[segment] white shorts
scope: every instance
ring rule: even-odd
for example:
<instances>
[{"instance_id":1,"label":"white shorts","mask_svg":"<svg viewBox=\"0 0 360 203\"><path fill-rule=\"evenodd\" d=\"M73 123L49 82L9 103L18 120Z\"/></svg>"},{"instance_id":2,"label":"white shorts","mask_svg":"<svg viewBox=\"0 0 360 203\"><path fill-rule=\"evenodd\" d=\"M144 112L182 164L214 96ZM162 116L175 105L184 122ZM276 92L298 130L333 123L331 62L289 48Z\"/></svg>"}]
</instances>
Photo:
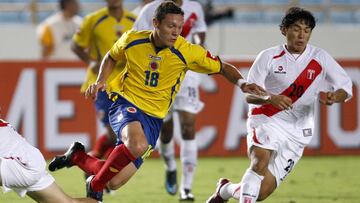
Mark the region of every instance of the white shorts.
<instances>
[{"instance_id":1,"label":"white shorts","mask_svg":"<svg viewBox=\"0 0 360 203\"><path fill-rule=\"evenodd\" d=\"M29 191L39 191L44 189L50 186L54 182L54 178L46 171L46 163L40 151L32 146L25 146L24 153L23 157L0 157L1 161L0 166L0 173L2 180L3 188L4 192L9 192L7 191L14 190L19 196L23 197Z\"/></svg>"},{"instance_id":2,"label":"white shorts","mask_svg":"<svg viewBox=\"0 0 360 203\"><path fill-rule=\"evenodd\" d=\"M174 104L173 105L173 109L176 110L184 111L195 114L199 113L203 108L204 104L200 99L199 91L200 79L199 73L196 73L189 71L186 74L185 78L181 85L180 89L175 98Z\"/></svg>"},{"instance_id":3,"label":"white shorts","mask_svg":"<svg viewBox=\"0 0 360 203\"><path fill-rule=\"evenodd\" d=\"M295 142L289 138L289 136L280 126L273 123L266 123L258 126L254 128L248 128L247 143L248 149L248 153L251 146L257 146L262 148L269 149L273 151L272 157L269 163L268 167L270 171L276 178L277 186L281 185L280 184L291 171L296 164L302 156L305 146Z\"/></svg>"}]
</instances>

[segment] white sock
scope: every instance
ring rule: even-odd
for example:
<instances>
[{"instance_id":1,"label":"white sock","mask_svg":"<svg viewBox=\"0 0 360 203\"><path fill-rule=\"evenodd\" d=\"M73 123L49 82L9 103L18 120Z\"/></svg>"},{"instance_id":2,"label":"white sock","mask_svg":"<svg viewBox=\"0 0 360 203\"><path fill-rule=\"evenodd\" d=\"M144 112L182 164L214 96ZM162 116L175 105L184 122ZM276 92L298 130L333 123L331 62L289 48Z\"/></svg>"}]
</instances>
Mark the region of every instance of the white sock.
<instances>
[{"instance_id":1,"label":"white sock","mask_svg":"<svg viewBox=\"0 0 360 203\"><path fill-rule=\"evenodd\" d=\"M241 183L240 194L239 203L255 203L258 197L260 190L261 183L264 178L264 176L261 176L259 175L255 172L250 169L247 169L242 179Z\"/></svg>"},{"instance_id":2,"label":"white sock","mask_svg":"<svg viewBox=\"0 0 360 203\"><path fill-rule=\"evenodd\" d=\"M237 200L239 200L240 194L241 183L235 184L233 183L229 183L225 185L220 189L220 195L224 200L228 200L232 197Z\"/></svg>"},{"instance_id":3,"label":"white sock","mask_svg":"<svg viewBox=\"0 0 360 203\"><path fill-rule=\"evenodd\" d=\"M165 144L160 142L160 144L159 151L162 158L164 159L165 163L165 167L167 171L172 171L176 170L177 167L175 157L174 141L172 139L169 143Z\"/></svg>"},{"instance_id":4,"label":"white sock","mask_svg":"<svg viewBox=\"0 0 360 203\"><path fill-rule=\"evenodd\" d=\"M182 164L182 171L181 184L180 189L191 189L193 181L193 176L194 176L197 163L197 144L195 139L193 140L183 140L181 144L180 157Z\"/></svg>"}]
</instances>

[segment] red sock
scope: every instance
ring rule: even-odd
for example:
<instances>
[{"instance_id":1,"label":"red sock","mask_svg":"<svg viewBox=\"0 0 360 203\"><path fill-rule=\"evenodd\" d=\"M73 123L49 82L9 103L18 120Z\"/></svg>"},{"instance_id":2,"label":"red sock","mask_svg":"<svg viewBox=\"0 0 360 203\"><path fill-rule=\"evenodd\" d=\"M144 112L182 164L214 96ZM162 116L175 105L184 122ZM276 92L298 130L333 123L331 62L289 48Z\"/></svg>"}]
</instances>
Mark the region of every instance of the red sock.
<instances>
[{"instance_id":1,"label":"red sock","mask_svg":"<svg viewBox=\"0 0 360 203\"><path fill-rule=\"evenodd\" d=\"M78 151L73 156L72 155L71 162L76 165L83 170L86 174L91 175L97 174L103 165L104 165L105 161L94 157L87 154L83 151Z\"/></svg>"},{"instance_id":2,"label":"red sock","mask_svg":"<svg viewBox=\"0 0 360 203\"><path fill-rule=\"evenodd\" d=\"M91 186L94 191L98 192L103 191L108 181L109 181L117 174L126 166L131 162L135 160L136 159L127 148L124 144L115 147L105 162L103 166L100 170L95 176L91 182Z\"/></svg>"},{"instance_id":3,"label":"red sock","mask_svg":"<svg viewBox=\"0 0 360 203\"><path fill-rule=\"evenodd\" d=\"M98 158L103 158L104 154L107 150L110 147L115 146L114 144L110 143L108 135L104 134L105 135L102 135L96 140L95 145L93 149L90 153L92 155Z\"/></svg>"},{"instance_id":4,"label":"red sock","mask_svg":"<svg viewBox=\"0 0 360 203\"><path fill-rule=\"evenodd\" d=\"M107 159L115 147L116 146L109 146L103 155L103 159Z\"/></svg>"}]
</instances>

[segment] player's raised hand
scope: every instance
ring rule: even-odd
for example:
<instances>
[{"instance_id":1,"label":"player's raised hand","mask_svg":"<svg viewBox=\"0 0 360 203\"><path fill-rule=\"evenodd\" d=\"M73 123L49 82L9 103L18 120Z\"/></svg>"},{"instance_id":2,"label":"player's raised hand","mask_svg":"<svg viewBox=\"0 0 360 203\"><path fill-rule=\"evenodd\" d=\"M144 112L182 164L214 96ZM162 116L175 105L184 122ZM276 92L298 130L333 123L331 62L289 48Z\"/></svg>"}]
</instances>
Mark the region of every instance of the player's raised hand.
<instances>
[{"instance_id":1,"label":"player's raised hand","mask_svg":"<svg viewBox=\"0 0 360 203\"><path fill-rule=\"evenodd\" d=\"M91 97L94 100L98 99L97 98L97 92L98 94L99 90L101 91L105 91L106 89L106 84L104 83L93 83L95 84L91 84L87 89L85 93L85 98Z\"/></svg>"},{"instance_id":2,"label":"player's raised hand","mask_svg":"<svg viewBox=\"0 0 360 203\"><path fill-rule=\"evenodd\" d=\"M243 83L245 84L241 85L241 89L244 93L253 94L261 96L266 96L267 94L267 93L262 87L257 85L258 84L252 83Z\"/></svg>"},{"instance_id":3,"label":"player's raised hand","mask_svg":"<svg viewBox=\"0 0 360 203\"><path fill-rule=\"evenodd\" d=\"M331 105L333 104L337 101L336 94L333 92L326 92L325 94L327 95L323 98L320 98L319 101L321 104L327 105Z\"/></svg>"},{"instance_id":4,"label":"player's raised hand","mask_svg":"<svg viewBox=\"0 0 360 203\"><path fill-rule=\"evenodd\" d=\"M271 104L277 108L281 110L285 110L293 108L292 107L292 102L291 98L288 97L284 95L271 95L268 101Z\"/></svg>"}]
</instances>

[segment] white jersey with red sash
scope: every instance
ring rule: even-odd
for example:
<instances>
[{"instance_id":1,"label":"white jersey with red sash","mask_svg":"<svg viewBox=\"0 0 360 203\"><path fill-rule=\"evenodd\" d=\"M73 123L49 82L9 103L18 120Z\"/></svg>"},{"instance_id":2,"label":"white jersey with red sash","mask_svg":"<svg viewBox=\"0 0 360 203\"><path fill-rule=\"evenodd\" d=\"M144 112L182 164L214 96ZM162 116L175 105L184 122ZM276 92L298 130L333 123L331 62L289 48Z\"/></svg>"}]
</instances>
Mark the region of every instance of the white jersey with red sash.
<instances>
[{"instance_id":1,"label":"white jersey with red sash","mask_svg":"<svg viewBox=\"0 0 360 203\"><path fill-rule=\"evenodd\" d=\"M248 127L250 131L259 125L269 122L275 123L284 130L291 140L303 145L307 145L311 140L314 129L314 112L315 102L318 102L318 95L320 91L334 91L338 89L344 89L348 94L348 100L352 95L352 82L342 67L326 52L322 49L309 45L301 55L295 56L288 52L284 45L263 50L257 57L249 72L248 78L248 82L257 84L265 88L270 94L279 95L285 95L291 98L293 103L293 108L289 110L280 110L271 105L249 105L249 112Z\"/></svg>"}]
</instances>

